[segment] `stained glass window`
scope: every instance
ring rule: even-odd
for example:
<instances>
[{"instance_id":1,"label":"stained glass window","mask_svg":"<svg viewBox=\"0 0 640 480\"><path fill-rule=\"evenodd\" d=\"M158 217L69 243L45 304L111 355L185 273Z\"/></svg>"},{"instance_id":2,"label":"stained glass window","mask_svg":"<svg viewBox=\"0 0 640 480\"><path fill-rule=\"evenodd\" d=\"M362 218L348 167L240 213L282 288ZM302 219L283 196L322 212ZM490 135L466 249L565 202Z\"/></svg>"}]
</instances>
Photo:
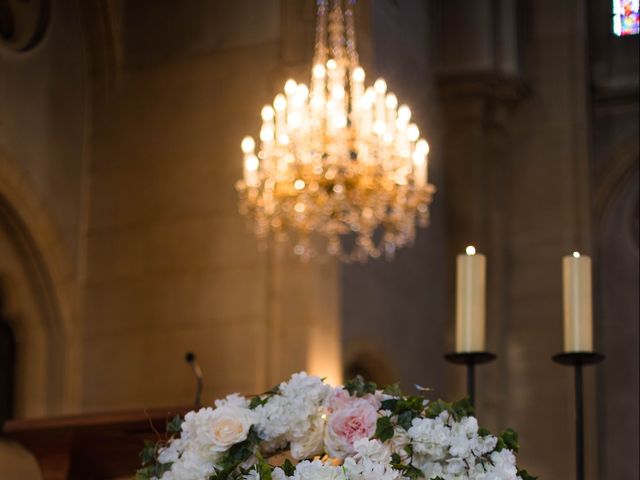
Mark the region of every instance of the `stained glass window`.
<instances>
[{"instance_id":1,"label":"stained glass window","mask_svg":"<svg viewBox=\"0 0 640 480\"><path fill-rule=\"evenodd\" d=\"M616 35L620 36L640 34L640 0L613 0L613 30Z\"/></svg>"}]
</instances>

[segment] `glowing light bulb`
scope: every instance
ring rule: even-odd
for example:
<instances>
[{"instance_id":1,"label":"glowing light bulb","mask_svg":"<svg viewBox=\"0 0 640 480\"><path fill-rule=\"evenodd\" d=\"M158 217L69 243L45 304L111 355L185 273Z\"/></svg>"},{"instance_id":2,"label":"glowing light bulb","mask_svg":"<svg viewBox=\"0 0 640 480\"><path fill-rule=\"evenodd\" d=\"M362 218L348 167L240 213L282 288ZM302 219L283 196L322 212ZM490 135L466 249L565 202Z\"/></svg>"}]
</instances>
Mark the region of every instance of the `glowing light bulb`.
<instances>
[{"instance_id":1,"label":"glowing light bulb","mask_svg":"<svg viewBox=\"0 0 640 480\"><path fill-rule=\"evenodd\" d=\"M337 66L337 64L335 60L333 59L329 59L326 63L327 68L330 70L332 70L336 68Z\"/></svg>"},{"instance_id":2,"label":"glowing light bulb","mask_svg":"<svg viewBox=\"0 0 640 480\"><path fill-rule=\"evenodd\" d=\"M247 137L244 137L241 143L241 148L243 152L243 153L248 154L252 153L254 151L255 147L255 143L254 139L250 136L245 136Z\"/></svg>"},{"instance_id":3,"label":"glowing light bulb","mask_svg":"<svg viewBox=\"0 0 640 480\"><path fill-rule=\"evenodd\" d=\"M398 105L398 101L396 95L392 93L391 93L386 96L385 103L387 108L391 109L395 109Z\"/></svg>"},{"instance_id":4,"label":"glowing light bulb","mask_svg":"<svg viewBox=\"0 0 640 480\"><path fill-rule=\"evenodd\" d=\"M286 107L286 98L281 94L277 94L274 100L274 107L276 111L281 111L285 109Z\"/></svg>"},{"instance_id":5,"label":"glowing light bulb","mask_svg":"<svg viewBox=\"0 0 640 480\"><path fill-rule=\"evenodd\" d=\"M296 92L296 97L303 98L301 99L305 99L309 96L309 91L308 87L304 84L298 84Z\"/></svg>"},{"instance_id":6,"label":"glowing light bulb","mask_svg":"<svg viewBox=\"0 0 640 480\"><path fill-rule=\"evenodd\" d=\"M294 209L297 213L301 213L305 211L305 206L303 203L299 202L294 205Z\"/></svg>"},{"instance_id":7,"label":"glowing light bulb","mask_svg":"<svg viewBox=\"0 0 640 480\"><path fill-rule=\"evenodd\" d=\"M574 251L572 254L573 257L576 258L580 258L581 254L577 251Z\"/></svg>"},{"instance_id":8,"label":"glowing light bulb","mask_svg":"<svg viewBox=\"0 0 640 480\"><path fill-rule=\"evenodd\" d=\"M412 124L414 123L408 125L406 133L409 140L413 142L419 139L419 130L417 126L418 125Z\"/></svg>"},{"instance_id":9,"label":"glowing light bulb","mask_svg":"<svg viewBox=\"0 0 640 480\"><path fill-rule=\"evenodd\" d=\"M273 108L269 105L265 105L262 110L261 112L261 116L264 121L269 121L273 120L274 116L274 112Z\"/></svg>"},{"instance_id":10,"label":"glowing light bulb","mask_svg":"<svg viewBox=\"0 0 640 480\"><path fill-rule=\"evenodd\" d=\"M425 155L428 154L429 150L429 146L426 140L425 139L421 139L416 142L415 151L421 154L421 155Z\"/></svg>"},{"instance_id":11,"label":"glowing light bulb","mask_svg":"<svg viewBox=\"0 0 640 480\"><path fill-rule=\"evenodd\" d=\"M286 134L282 134L278 136L278 142L282 145L288 145L290 140L288 135Z\"/></svg>"},{"instance_id":12,"label":"glowing light bulb","mask_svg":"<svg viewBox=\"0 0 640 480\"><path fill-rule=\"evenodd\" d=\"M254 172L258 170L259 165L259 161L257 157L254 155L248 155L245 160L244 165L246 170L250 172Z\"/></svg>"},{"instance_id":13,"label":"glowing light bulb","mask_svg":"<svg viewBox=\"0 0 640 480\"><path fill-rule=\"evenodd\" d=\"M336 85L331 92L334 99L340 100L344 98L345 96L345 91L343 87L340 85Z\"/></svg>"},{"instance_id":14,"label":"glowing light bulb","mask_svg":"<svg viewBox=\"0 0 640 480\"><path fill-rule=\"evenodd\" d=\"M284 86L284 90L287 95L294 95L296 91L297 87L297 83L292 79L288 79L285 84Z\"/></svg>"},{"instance_id":15,"label":"glowing light bulb","mask_svg":"<svg viewBox=\"0 0 640 480\"><path fill-rule=\"evenodd\" d=\"M325 67L321 64L315 64L312 69L312 73L315 78L320 78L324 77L326 72Z\"/></svg>"},{"instance_id":16,"label":"glowing light bulb","mask_svg":"<svg viewBox=\"0 0 640 480\"><path fill-rule=\"evenodd\" d=\"M294 187L296 190L300 190L304 189L305 185L305 182L301 179L297 179L294 183Z\"/></svg>"},{"instance_id":17,"label":"glowing light bulb","mask_svg":"<svg viewBox=\"0 0 640 480\"><path fill-rule=\"evenodd\" d=\"M353 70L352 77L355 82L364 82L365 77L365 73L363 69L361 67L357 67Z\"/></svg>"},{"instance_id":18,"label":"glowing light bulb","mask_svg":"<svg viewBox=\"0 0 640 480\"><path fill-rule=\"evenodd\" d=\"M401 105L398 109L398 119L404 122L408 123L411 118L411 113L410 108L406 105Z\"/></svg>"},{"instance_id":19,"label":"glowing light bulb","mask_svg":"<svg viewBox=\"0 0 640 480\"><path fill-rule=\"evenodd\" d=\"M374 86L375 93L382 94L386 93L387 85L384 79L380 78L379 78L375 81Z\"/></svg>"},{"instance_id":20,"label":"glowing light bulb","mask_svg":"<svg viewBox=\"0 0 640 480\"><path fill-rule=\"evenodd\" d=\"M476 249L475 247L470 245L466 247L465 252L467 255L472 256L476 254Z\"/></svg>"},{"instance_id":21,"label":"glowing light bulb","mask_svg":"<svg viewBox=\"0 0 640 480\"><path fill-rule=\"evenodd\" d=\"M365 92L363 96L363 102L368 104L370 105L374 103L375 99L375 92L373 88L372 87L368 87Z\"/></svg>"},{"instance_id":22,"label":"glowing light bulb","mask_svg":"<svg viewBox=\"0 0 640 480\"><path fill-rule=\"evenodd\" d=\"M274 137L274 131L273 127L265 125L261 128L260 133L260 140L264 142L268 142L273 141Z\"/></svg>"}]
</instances>

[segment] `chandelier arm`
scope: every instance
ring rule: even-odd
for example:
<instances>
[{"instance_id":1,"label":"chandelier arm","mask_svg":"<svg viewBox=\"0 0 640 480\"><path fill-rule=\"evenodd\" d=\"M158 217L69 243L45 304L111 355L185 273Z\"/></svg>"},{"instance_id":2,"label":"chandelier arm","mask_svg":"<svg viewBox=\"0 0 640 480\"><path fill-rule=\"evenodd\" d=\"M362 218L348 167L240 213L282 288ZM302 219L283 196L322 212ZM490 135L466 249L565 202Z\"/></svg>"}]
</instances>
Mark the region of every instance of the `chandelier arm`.
<instances>
[{"instance_id":1,"label":"chandelier arm","mask_svg":"<svg viewBox=\"0 0 640 480\"><path fill-rule=\"evenodd\" d=\"M357 51L355 28L354 10L356 2L356 0L347 0L347 5L345 13L346 35L347 52L349 59L351 72L353 72L355 68L359 66L359 59Z\"/></svg>"}]
</instances>

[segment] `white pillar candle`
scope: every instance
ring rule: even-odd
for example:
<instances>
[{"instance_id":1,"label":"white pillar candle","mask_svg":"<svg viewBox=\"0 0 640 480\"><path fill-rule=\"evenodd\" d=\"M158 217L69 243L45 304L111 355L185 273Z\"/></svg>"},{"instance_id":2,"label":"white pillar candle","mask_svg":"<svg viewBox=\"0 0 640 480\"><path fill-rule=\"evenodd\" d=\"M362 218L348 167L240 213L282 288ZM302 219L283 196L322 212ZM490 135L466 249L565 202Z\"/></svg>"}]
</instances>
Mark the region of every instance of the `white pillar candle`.
<instances>
[{"instance_id":1,"label":"white pillar candle","mask_svg":"<svg viewBox=\"0 0 640 480\"><path fill-rule=\"evenodd\" d=\"M573 255L568 255L563 258L563 287L564 309L564 352L593 352L592 319L592 301L591 258L574 251Z\"/></svg>"},{"instance_id":2,"label":"white pillar candle","mask_svg":"<svg viewBox=\"0 0 640 480\"><path fill-rule=\"evenodd\" d=\"M456 352L476 352L485 350L485 299L486 277L486 257L481 254L477 254L474 247L470 246L466 248L466 253L457 256L456 306Z\"/></svg>"}]
</instances>

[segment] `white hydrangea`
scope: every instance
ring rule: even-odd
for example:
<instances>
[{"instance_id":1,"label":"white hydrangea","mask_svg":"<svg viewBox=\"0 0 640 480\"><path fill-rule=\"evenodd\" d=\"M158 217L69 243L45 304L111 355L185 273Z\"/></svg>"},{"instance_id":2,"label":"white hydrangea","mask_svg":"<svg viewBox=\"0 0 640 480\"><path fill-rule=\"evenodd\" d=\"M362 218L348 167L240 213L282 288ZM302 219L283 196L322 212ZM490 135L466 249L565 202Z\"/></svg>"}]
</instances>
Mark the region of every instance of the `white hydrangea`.
<instances>
[{"instance_id":1,"label":"white hydrangea","mask_svg":"<svg viewBox=\"0 0 640 480\"><path fill-rule=\"evenodd\" d=\"M172 464L171 470L163 474L160 480L198 480L207 478L215 472L214 466L215 462L208 456L205 456L195 450L189 449L183 452L178 460Z\"/></svg>"},{"instance_id":2,"label":"white hydrangea","mask_svg":"<svg viewBox=\"0 0 640 480\"><path fill-rule=\"evenodd\" d=\"M451 432L445 422L449 419L448 413L444 412L434 419L426 418L416 418L412 421L412 425L407 432L412 441L414 453L418 456L429 456L429 461L445 459L450 443L450 436Z\"/></svg>"},{"instance_id":3,"label":"white hydrangea","mask_svg":"<svg viewBox=\"0 0 640 480\"><path fill-rule=\"evenodd\" d=\"M319 378L302 372L293 375L289 381L281 384L279 388L279 393L270 398L266 404L256 408L255 413L257 417L256 426L261 438L267 441L272 441L283 437L290 441L302 439L312 428L312 422L317 415L319 408L332 388L327 385Z\"/></svg>"},{"instance_id":4,"label":"white hydrangea","mask_svg":"<svg viewBox=\"0 0 640 480\"><path fill-rule=\"evenodd\" d=\"M343 470L341 467L325 464L318 460L313 461L301 461L296 467L293 477L294 480L347 480Z\"/></svg>"}]
</instances>

